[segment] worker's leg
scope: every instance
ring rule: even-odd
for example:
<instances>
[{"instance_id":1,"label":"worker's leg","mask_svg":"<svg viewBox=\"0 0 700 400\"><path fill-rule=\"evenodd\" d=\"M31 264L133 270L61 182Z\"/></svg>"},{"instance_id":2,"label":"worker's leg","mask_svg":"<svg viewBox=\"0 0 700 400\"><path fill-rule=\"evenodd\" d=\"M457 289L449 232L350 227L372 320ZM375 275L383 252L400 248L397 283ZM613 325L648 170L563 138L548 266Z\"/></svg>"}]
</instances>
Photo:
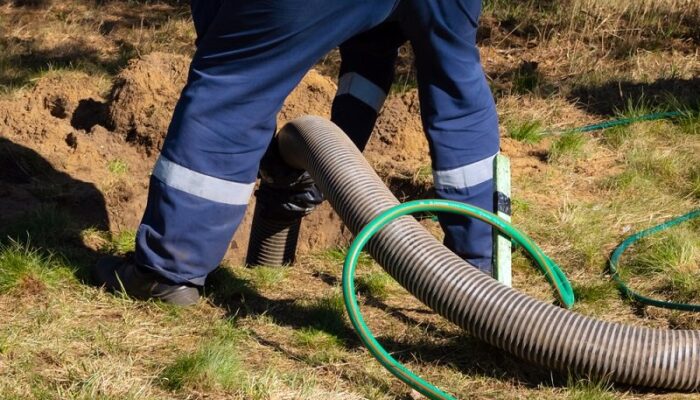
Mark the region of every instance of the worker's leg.
<instances>
[{"instance_id":1,"label":"worker's leg","mask_svg":"<svg viewBox=\"0 0 700 400\"><path fill-rule=\"evenodd\" d=\"M204 37L207 31L216 17L223 2L223 0L191 0L191 10L193 22L197 37L196 43L198 44L200 40Z\"/></svg>"},{"instance_id":2,"label":"worker's leg","mask_svg":"<svg viewBox=\"0 0 700 400\"><path fill-rule=\"evenodd\" d=\"M243 216L256 178L259 162L269 143L275 128L275 117L287 95L312 65L326 52L356 34L376 26L388 16L396 0L375 0L371 1L341 0L332 2L303 0L233 1L216 2L216 15L206 12L203 0L193 3L196 18L201 15L204 20L195 23L201 33L187 84L178 103L162 152L153 172L146 211L137 235L136 262L175 283L200 285L221 260L235 231Z\"/></svg>"},{"instance_id":3,"label":"worker's leg","mask_svg":"<svg viewBox=\"0 0 700 400\"><path fill-rule=\"evenodd\" d=\"M432 158L436 193L441 198L466 202L493 211L493 158L499 149L498 121L494 101L481 66L476 41L477 24L480 11L480 0L405 0L398 12L404 31L410 39L416 54L421 107L424 127L428 135ZM447 215L440 215L440 222L445 232L445 242L447 246L474 265L486 272L491 272L492 254L492 232L490 227L483 222Z\"/></svg>"},{"instance_id":4,"label":"worker's leg","mask_svg":"<svg viewBox=\"0 0 700 400\"><path fill-rule=\"evenodd\" d=\"M341 61L338 90L332 106L331 118L351 139L360 150L364 148L370 136L393 79L394 64L399 46L405 41L397 23L384 22L379 26L355 36L340 45ZM271 218L282 221L297 221L309 213L323 201L323 195L307 172L301 177L298 172L286 171L277 167L282 159L277 149L277 145L274 141L261 161L260 170L261 183L255 194L257 211Z\"/></svg>"},{"instance_id":5,"label":"worker's leg","mask_svg":"<svg viewBox=\"0 0 700 400\"><path fill-rule=\"evenodd\" d=\"M371 134L384 101L391 87L394 76L394 66L399 47L406 41L397 22L386 22L371 30L360 34L347 41L340 46L341 62L337 95L333 102L331 118L353 141L360 150L364 148Z\"/></svg>"}]
</instances>

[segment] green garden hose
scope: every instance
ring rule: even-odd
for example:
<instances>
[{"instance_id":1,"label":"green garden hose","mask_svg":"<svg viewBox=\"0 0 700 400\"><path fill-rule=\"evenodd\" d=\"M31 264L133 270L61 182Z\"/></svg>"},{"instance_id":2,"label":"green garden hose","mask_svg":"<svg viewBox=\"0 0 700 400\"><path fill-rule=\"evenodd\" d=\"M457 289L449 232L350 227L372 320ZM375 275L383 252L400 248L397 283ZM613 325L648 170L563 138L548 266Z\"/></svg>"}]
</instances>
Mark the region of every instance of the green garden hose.
<instances>
[{"instance_id":1,"label":"green garden hose","mask_svg":"<svg viewBox=\"0 0 700 400\"><path fill-rule=\"evenodd\" d=\"M574 305L574 295L571 285L559 267L550 259L543 252L528 236L506 221L494 214L477 207L458 202L445 200L417 200L398 205L387 210L371 221L356 237L349 249L344 265L342 279L344 302L353 326L364 344L378 361L395 376L428 398L441 400L454 398L413 373L391 356L377 341L361 315L355 291L354 278L357 262L364 247L373 236L393 220L409 214L420 212L443 212L461 215L478 219L491 225L524 248L544 274L553 287L560 302L568 308Z\"/></svg>"},{"instance_id":2,"label":"green garden hose","mask_svg":"<svg viewBox=\"0 0 700 400\"><path fill-rule=\"evenodd\" d=\"M573 128L566 128L542 131L542 135L556 135L578 133L588 133L620 126L625 126L640 122L661 120L677 118L689 115L690 111L686 112L678 111L669 111L665 112L659 112L630 117L619 118Z\"/></svg>"},{"instance_id":3,"label":"green garden hose","mask_svg":"<svg viewBox=\"0 0 700 400\"><path fill-rule=\"evenodd\" d=\"M382 213L363 228L350 247L344 264L342 280L344 302L352 324L364 344L375 358L396 377L431 400L454 400L454 397L416 375L391 356L376 339L362 317L356 295L354 281L355 271L360 254L369 240L385 226L396 219L406 215L421 212L445 212L479 219L493 226L500 232L524 248L544 274L553 287L560 302L568 308L573 306L575 299L571 285L562 271L532 240L508 222L487 211L467 204L444 200L419 200L405 203L391 208ZM618 246L611 256L609 267L611 274L619 289L624 295L638 302L659 307L687 311L700 311L700 304L685 304L658 300L643 296L630 289L618 273L618 260L627 248L640 239L694 218L700 217L700 209L638 233L629 237ZM681 116L682 112L661 112L630 118L623 118L566 130L567 133L585 133L639 122L673 118Z\"/></svg>"},{"instance_id":4,"label":"green garden hose","mask_svg":"<svg viewBox=\"0 0 700 400\"><path fill-rule=\"evenodd\" d=\"M365 242L367 252L406 290L437 313L485 343L539 366L591 377L597 377L627 385L652 387L686 391L700 389L700 330L675 330L641 327L595 319L533 298L500 283L476 269L442 245L413 218L405 216L383 226L374 238ZM350 231L358 235L376 217L399 203L349 138L338 126L321 117L306 116L290 122L279 133L280 149L285 162L293 168L307 170ZM364 340L385 364L433 398L451 398L405 373L377 350L357 319L357 302L350 307L356 329L365 335ZM348 287L346 277L345 295L353 295L353 286ZM350 255L358 257L357 246ZM452 208L459 211L460 204Z\"/></svg>"},{"instance_id":5,"label":"green garden hose","mask_svg":"<svg viewBox=\"0 0 700 400\"><path fill-rule=\"evenodd\" d=\"M700 311L700 304L687 304L668 301L664 301L644 296L629 288L619 274L619 260L626 249L639 240L643 238L690 220L696 218L700 217L700 208L686 214L637 233L624 240L613 252L609 264L609 271L618 288L623 295L637 302L662 308L686 311Z\"/></svg>"},{"instance_id":6,"label":"green garden hose","mask_svg":"<svg viewBox=\"0 0 700 400\"><path fill-rule=\"evenodd\" d=\"M639 240L646 237L697 217L700 216L700 210L695 210L691 212L637 233L624 240L614 251L611 256L608 268L612 278L620 291L625 297L642 304L654 306L662 308L686 311L692 311L696 312L700 311L700 304L688 304L654 299L640 294L629 288L619 274L619 260L626 249ZM643 121L650 121L675 118L683 116L685 113L678 111L671 111L667 112L662 112L652 113L635 117L617 119L570 129L565 131L568 133L583 133L606 129L619 126L624 126Z\"/></svg>"},{"instance_id":7,"label":"green garden hose","mask_svg":"<svg viewBox=\"0 0 700 400\"><path fill-rule=\"evenodd\" d=\"M633 117L616 119L570 129L563 130L567 133L583 133L606 129L619 126L626 126L637 122L667 119L678 117L683 115L683 113L678 111L674 111L672 112L659 112Z\"/></svg>"},{"instance_id":8,"label":"green garden hose","mask_svg":"<svg viewBox=\"0 0 700 400\"><path fill-rule=\"evenodd\" d=\"M644 296L630 289L618 273L619 259L626 249L642 238L646 237L699 216L700 210L696 210L635 234L629 237L621 243L612 253L608 268L611 275L621 293L626 297L641 304L650 305L662 308L686 311L700 311L700 304L688 304L659 300ZM635 117L616 119L570 129L563 130L561 133L583 133L606 129L619 126L624 126L643 121L650 121L675 118L687 114L679 111L670 111L668 112L660 112L647 114Z\"/></svg>"}]
</instances>

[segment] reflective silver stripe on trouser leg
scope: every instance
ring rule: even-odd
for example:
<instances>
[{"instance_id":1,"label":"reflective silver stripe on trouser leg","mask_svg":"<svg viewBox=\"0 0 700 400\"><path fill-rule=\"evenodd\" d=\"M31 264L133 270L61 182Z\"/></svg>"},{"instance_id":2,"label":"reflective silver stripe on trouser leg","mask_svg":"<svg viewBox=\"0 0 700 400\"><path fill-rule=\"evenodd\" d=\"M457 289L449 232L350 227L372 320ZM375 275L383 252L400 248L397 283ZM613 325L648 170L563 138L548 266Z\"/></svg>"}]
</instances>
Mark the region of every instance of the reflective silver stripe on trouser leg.
<instances>
[{"instance_id":1,"label":"reflective silver stripe on trouser leg","mask_svg":"<svg viewBox=\"0 0 700 400\"><path fill-rule=\"evenodd\" d=\"M173 162L161 155L156 164L153 171L153 176L168 186L181 191L211 201L231 205L247 205L254 188L254 183L241 183L228 181L203 174L189 169Z\"/></svg>"},{"instance_id":2,"label":"reflective silver stripe on trouser leg","mask_svg":"<svg viewBox=\"0 0 700 400\"><path fill-rule=\"evenodd\" d=\"M493 155L482 160L453 169L447 170L433 170L434 185L437 190L448 189L461 189L473 187L493 179L493 163L496 155Z\"/></svg>"},{"instance_id":3,"label":"reflective silver stripe on trouser leg","mask_svg":"<svg viewBox=\"0 0 700 400\"><path fill-rule=\"evenodd\" d=\"M348 94L356 98L371 107L378 113L381 109L386 99L387 95L382 88L360 74L353 72L349 72L340 77L338 85L338 89L337 96Z\"/></svg>"}]
</instances>

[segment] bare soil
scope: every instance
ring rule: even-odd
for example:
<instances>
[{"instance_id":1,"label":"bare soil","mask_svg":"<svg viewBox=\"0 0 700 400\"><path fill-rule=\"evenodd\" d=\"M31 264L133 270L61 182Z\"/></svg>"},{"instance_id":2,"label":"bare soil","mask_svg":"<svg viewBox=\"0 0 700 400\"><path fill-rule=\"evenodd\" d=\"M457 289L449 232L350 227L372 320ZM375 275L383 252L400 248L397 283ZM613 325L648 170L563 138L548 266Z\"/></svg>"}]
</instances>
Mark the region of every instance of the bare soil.
<instances>
[{"instance_id":1,"label":"bare soil","mask_svg":"<svg viewBox=\"0 0 700 400\"><path fill-rule=\"evenodd\" d=\"M24 91L7 100L0 101L0 130L8 157L3 157L3 172L0 176L2 218L9 219L33 209L47 200L37 193L32 182L45 179L43 174L50 170L81 183L83 187L92 187L91 195L98 205L103 197L107 217L106 226L113 232L136 229L146 203L149 176L162 144L176 101L186 81L189 61L186 57L174 54L153 53L141 58L133 60L114 80L107 92L100 92L100 83L86 74L75 72L50 73L40 79L33 89ZM399 186L403 192L427 192L427 183L414 187L413 176L416 170L429 164L429 155L418 112L418 98L416 90L389 98L366 151L369 161L390 185ZM317 115L328 117L337 86L332 80L312 70L289 96L278 116L278 126L303 115ZM304 221L299 247L300 253L344 244L350 236L328 204L324 204ZM233 239L228 257L233 262L241 262L247 248L253 205L252 203L243 223ZM85 190L62 193L63 202L72 204L77 211L75 218L83 218L87 202ZM16 149L23 148L49 164L46 168L24 168L26 155ZM109 164L117 161L127 166L125 173L110 171Z\"/></svg>"}]
</instances>

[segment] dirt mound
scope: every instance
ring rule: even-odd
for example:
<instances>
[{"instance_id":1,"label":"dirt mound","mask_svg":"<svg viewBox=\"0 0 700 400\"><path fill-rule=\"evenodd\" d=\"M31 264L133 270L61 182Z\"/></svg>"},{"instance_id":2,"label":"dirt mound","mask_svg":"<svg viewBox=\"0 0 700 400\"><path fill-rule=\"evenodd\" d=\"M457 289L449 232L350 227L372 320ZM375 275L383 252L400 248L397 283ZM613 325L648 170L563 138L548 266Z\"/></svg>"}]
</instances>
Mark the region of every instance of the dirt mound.
<instances>
[{"instance_id":1,"label":"dirt mound","mask_svg":"<svg viewBox=\"0 0 700 400\"><path fill-rule=\"evenodd\" d=\"M37 110L47 110L54 117L61 119L65 119L73 115L80 105L82 101L89 99L101 99L99 88L95 86L93 78L81 72L63 72L65 73L49 75L38 81L37 84L27 98L29 103Z\"/></svg>"},{"instance_id":2,"label":"dirt mound","mask_svg":"<svg viewBox=\"0 0 700 400\"><path fill-rule=\"evenodd\" d=\"M108 221L106 227L114 231L135 230L145 207L150 173L166 131L179 94L186 81L189 61L185 57L161 53L154 53L134 61L116 78L110 91L99 79L81 73L65 72L47 75L38 81L35 87L11 99L0 101L0 134L10 141L5 146L30 149L41 160L61 178L61 185L51 187L51 197L36 189L54 180L30 169L21 171L22 182L12 173L0 174L0 191L6 199L0 219L5 219L48 203L65 208L66 203L79 220L87 190L95 200L92 204L101 204ZM428 152L419 117L417 93L413 91L388 99L366 151L367 157L388 184L403 179L410 183L415 170L428 164ZM312 70L289 96L277 118L279 127L295 118L309 114L328 117L337 88L332 80ZM301 252L347 243L349 234L327 202L304 221L299 246ZM253 198L246 216L232 243L228 256L233 262L242 262L247 248L254 202ZM18 159L2 168L6 170L21 170L23 150L13 151ZM86 219L84 228L94 225L94 221ZM110 93L105 100L100 93Z\"/></svg>"},{"instance_id":3,"label":"dirt mound","mask_svg":"<svg viewBox=\"0 0 700 400\"><path fill-rule=\"evenodd\" d=\"M15 99L0 101L0 124L4 133L31 137L37 140L58 134L64 136L74 130L71 124L86 126L85 121L78 118L72 119L75 112L87 104L101 105L100 98L99 85L96 85L93 78L81 72L67 72L61 71L48 74L40 79L34 88L18 95ZM62 124L56 120L66 120L70 124ZM101 116L93 114L93 118L99 120Z\"/></svg>"},{"instance_id":4,"label":"dirt mound","mask_svg":"<svg viewBox=\"0 0 700 400\"><path fill-rule=\"evenodd\" d=\"M128 67L117 76L110 97L109 115L108 124L115 132L123 136L127 141L136 142L147 150L155 150L161 147L174 108L180 93L186 82L189 63L189 58L179 55L160 53L152 53L140 59L131 61Z\"/></svg>"},{"instance_id":5,"label":"dirt mound","mask_svg":"<svg viewBox=\"0 0 700 400\"><path fill-rule=\"evenodd\" d=\"M149 151L160 149L179 95L186 82L189 68L189 59L180 55L161 53L152 53L140 59L132 60L127 68L117 76L110 97L109 114L107 125L126 139ZM328 116L330 112L330 105L336 89L335 84L329 79L312 70L289 96L277 119L280 126L286 122L306 114Z\"/></svg>"},{"instance_id":6,"label":"dirt mound","mask_svg":"<svg viewBox=\"0 0 700 400\"><path fill-rule=\"evenodd\" d=\"M100 94L105 90L105 81L79 72L57 71L43 76L32 89L18 93L14 98L0 101L0 138L3 142L4 168L15 172L0 176L0 192L3 198L0 215L0 221L45 206L58 208L71 214L71 218L84 221L84 227L99 226L115 230L132 229L139 220L145 198L146 181L152 164L134 149L100 125L105 123L107 106ZM110 172L110 165L115 163L128 166L129 177ZM23 177L19 182L10 175ZM94 215L105 215L98 219Z\"/></svg>"},{"instance_id":7,"label":"dirt mound","mask_svg":"<svg viewBox=\"0 0 700 400\"><path fill-rule=\"evenodd\" d=\"M287 98L277 118L278 124L280 127L285 123L302 116L307 115L315 115L329 117L331 103L338 88L333 81L327 77L320 74L315 70L311 70L303 79L291 94Z\"/></svg>"},{"instance_id":8,"label":"dirt mound","mask_svg":"<svg viewBox=\"0 0 700 400\"><path fill-rule=\"evenodd\" d=\"M412 90L398 96L392 96L388 98L381 112L371 139L366 150L367 155L377 169L384 172L388 168L416 169L429 163L428 145L423 130L419 112L419 103L417 90Z\"/></svg>"}]
</instances>

